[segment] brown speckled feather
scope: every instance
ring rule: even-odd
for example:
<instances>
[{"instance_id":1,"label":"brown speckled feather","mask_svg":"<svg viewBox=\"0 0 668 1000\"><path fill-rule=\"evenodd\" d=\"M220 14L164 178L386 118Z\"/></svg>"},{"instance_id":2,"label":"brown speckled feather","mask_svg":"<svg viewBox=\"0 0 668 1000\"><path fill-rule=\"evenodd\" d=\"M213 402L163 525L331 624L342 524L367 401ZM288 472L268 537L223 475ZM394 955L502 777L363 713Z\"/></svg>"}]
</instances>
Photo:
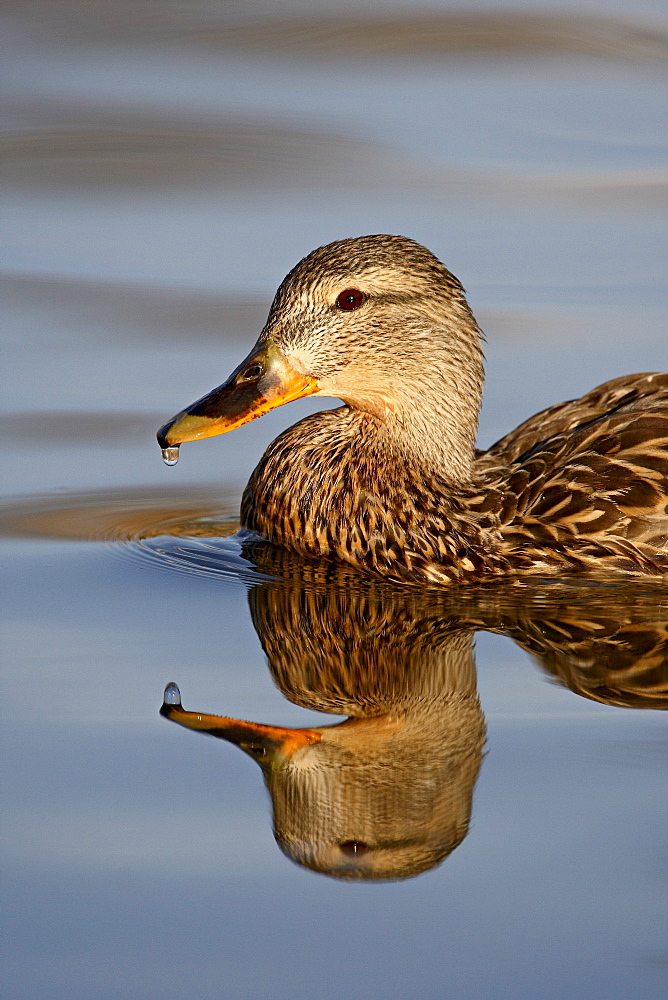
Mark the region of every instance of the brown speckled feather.
<instances>
[{"instance_id":1,"label":"brown speckled feather","mask_svg":"<svg viewBox=\"0 0 668 1000\"><path fill-rule=\"evenodd\" d=\"M502 497L496 488L458 487L456 494L448 480L424 476L421 471L400 460L389 463L387 454L377 448L375 420L346 407L312 415L289 429L271 444L247 485L242 502L242 523L278 544L313 557L334 557L395 580L429 580L440 583L463 581L509 570L508 558L499 552L498 512Z\"/></svg>"},{"instance_id":2,"label":"brown speckled feather","mask_svg":"<svg viewBox=\"0 0 668 1000\"><path fill-rule=\"evenodd\" d=\"M503 491L503 503L500 511L502 550L517 570L620 571L656 574L668 573L668 374L643 374L614 380L575 400L538 414L491 448L485 457L508 462L509 471L498 484Z\"/></svg>"}]
</instances>

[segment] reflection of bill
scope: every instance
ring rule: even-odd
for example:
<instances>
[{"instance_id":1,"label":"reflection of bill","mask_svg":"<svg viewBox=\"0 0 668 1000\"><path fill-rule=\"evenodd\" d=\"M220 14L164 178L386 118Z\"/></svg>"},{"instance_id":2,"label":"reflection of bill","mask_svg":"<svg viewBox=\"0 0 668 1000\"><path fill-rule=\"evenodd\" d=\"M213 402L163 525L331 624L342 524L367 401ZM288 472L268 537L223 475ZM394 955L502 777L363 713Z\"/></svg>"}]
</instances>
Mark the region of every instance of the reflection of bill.
<instances>
[{"instance_id":1,"label":"reflection of bill","mask_svg":"<svg viewBox=\"0 0 668 1000\"><path fill-rule=\"evenodd\" d=\"M613 705L662 708L668 706L667 685L666 625L649 620L649 605L657 615L656 598L625 596L622 607L611 610L611 592L580 592L581 608L573 590L557 587L515 593L497 588L456 594L400 588L367 581L335 569L328 571L306 567L268 549L254 552L260 567L291 577L260 584L250 592L251 613L277 686L290 701L310 709L349 717L340 724L297 729L270 726L182 710L177 686L169 684L161 714L180 724L233 742L259 762L272 799L275 836L282 850L295 862L331 875L352 878L404 878L428 870L444 859L467 835L473 792L482 757L485 725L477 695L472 639L476 627L507 633L535 655L544 667L578 693Z\"/></svg>"}]
</instances>

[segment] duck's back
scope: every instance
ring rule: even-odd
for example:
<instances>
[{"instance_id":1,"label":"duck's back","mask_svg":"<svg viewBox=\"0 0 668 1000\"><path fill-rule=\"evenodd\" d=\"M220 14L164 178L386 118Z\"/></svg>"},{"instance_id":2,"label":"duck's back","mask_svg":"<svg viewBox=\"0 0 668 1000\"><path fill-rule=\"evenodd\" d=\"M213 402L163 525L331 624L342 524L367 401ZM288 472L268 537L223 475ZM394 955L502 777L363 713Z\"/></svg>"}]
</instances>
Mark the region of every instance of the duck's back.
<instances>
[{"instance_id":1,"label":"duck's back","mask_svg":"<svg viewBox=\"0 0 668 1000\"><path fill-rule=\"evenodd\" d=\"M624 376L596 388L579 399L555 406L536 414L478 458L479 471L498 469L504 496L500 516L504 552L515 569L522 571L589 570L621 570L668 575L668 372Z\"/></svg>"}]
</instances>

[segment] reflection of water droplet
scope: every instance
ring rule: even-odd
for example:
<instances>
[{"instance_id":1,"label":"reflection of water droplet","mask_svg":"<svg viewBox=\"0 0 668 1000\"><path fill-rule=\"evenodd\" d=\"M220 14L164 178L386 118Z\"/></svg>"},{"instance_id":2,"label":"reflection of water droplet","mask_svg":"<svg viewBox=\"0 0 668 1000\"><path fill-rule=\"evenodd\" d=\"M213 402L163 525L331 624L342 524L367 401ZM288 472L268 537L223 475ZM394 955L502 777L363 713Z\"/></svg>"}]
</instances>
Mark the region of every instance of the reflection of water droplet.
<instances>
[{"instance_id":1,"label":"reflection of water droplet","mask_svg":"<svg viewBox=\"0 0 668 1000\"><path fill-rule=\"evenodd\" d=\"M167 447L162 449L162 455L164 463L169 466L173 466L177 464L179 457L179 445Z\"/></svg>"},{"instance_id":2,"label":"reflection of water droplet","mask_svg":"<svg viewBox=\"0 0 668 1000\"><path fill-rule=\"evenodd\" d=\"M164 693L164 703L170 705L181 706L181 694L178 686L173 681L166 686Z\"/></svg>"}]
</instances>

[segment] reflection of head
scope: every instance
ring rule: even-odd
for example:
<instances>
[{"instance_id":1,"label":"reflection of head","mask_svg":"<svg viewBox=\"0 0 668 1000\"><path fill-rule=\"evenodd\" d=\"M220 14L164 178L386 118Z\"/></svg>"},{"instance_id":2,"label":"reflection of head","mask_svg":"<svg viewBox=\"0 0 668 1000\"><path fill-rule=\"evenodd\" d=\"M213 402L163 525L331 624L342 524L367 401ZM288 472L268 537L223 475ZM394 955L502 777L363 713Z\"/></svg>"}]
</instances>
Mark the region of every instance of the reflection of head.
<instances>
[{"instance_id":1,"label":"reflection of head","mask_svg":"<svg viewBox=\"0 0 668 1000\"><path fill-rule=\"evenodd\" d=\"M276 681L285 696L303 706L351 716L346 723L321 729L320 742L299 749L279 767L265 767L265 778L273 801L275 834L283 851L296 862L332 875L367 878L397 878L414 875L436 865L459 844L468 829L473 789L482 756L484 725L476 690L471 631L458 629L448 617L437 613L416 593L369 587L362 593L350 588L310 589L282 584L258 587L250 596L253 618Z\"/></svg>"},{"instance_id":2,"label":"reflection of head","mask_svg":"<svg viewBox=\"0 0 668 1000\"><path fill-rule=\"evenodd\" d=\"M483 718L476 697L464 697L449 704L427 703L403 715L354 720L322 731L322 741L295 752L282 767L264 771L274 810L275 835L283 851L297 863L333 875L368 878L399 878L417 874L436 865L459 844L468 830L473 788L480 765L484 735Z\"/></svg>"}]
</instances>

